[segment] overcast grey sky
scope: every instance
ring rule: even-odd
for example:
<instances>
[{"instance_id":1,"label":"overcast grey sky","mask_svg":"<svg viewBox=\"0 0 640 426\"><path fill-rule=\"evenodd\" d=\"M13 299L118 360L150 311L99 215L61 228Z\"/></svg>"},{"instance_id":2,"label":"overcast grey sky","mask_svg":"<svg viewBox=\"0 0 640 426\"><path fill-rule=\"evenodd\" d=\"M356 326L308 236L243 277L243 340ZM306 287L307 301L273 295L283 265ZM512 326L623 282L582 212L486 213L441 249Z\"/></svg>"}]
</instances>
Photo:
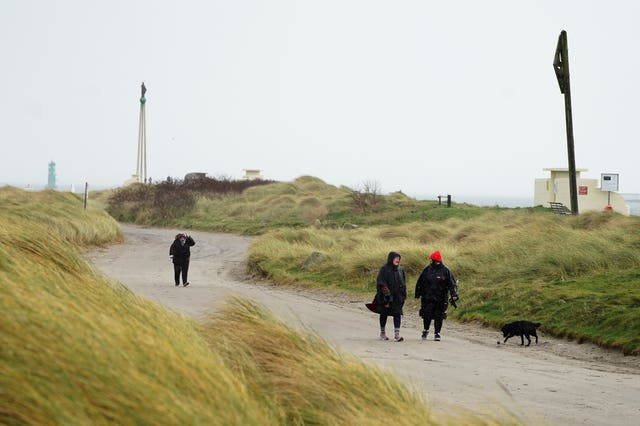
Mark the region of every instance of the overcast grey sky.
<instances>
[{"instance_id":1,"label":"overcast grey sky","mask_svg":"<svg viewBox=\"0 0 640 426\"><path fill-rule=\"evenodd\" d=\"M335 185L361 186L364 181L377 182L384 192L400 190L410 194L491 195L533 197L534 179L548 176L545 167L568 167L564 104L551 63L561 29L568 33L576 161L576 167L590 169L582 176L600 179L600 173L620 173L620 192L640 192L640 127L640 1L390 1L362 0L179 1L0 0L0 142L0 184L41 186L47 183L47 163L56 161L58 186L116 187L135 173L141 81L147 85L148 173L155 181L196 171L239 178L245 168L260 168L265 178L288 181L302 175L313 175Z\"/></svg>"}]
</instances>

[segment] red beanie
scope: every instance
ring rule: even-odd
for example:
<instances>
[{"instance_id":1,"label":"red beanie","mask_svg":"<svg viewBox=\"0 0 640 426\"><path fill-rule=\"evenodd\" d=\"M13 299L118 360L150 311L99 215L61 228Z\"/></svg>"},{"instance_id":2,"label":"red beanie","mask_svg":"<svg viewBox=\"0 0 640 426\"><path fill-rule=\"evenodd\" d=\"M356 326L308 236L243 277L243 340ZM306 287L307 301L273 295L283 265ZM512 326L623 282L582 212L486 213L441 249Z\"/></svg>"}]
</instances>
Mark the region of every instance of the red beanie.
<instances>
[{"instance_id":1,"label":"red beanie","mask_svg":"<svg viewBox=\"0 0 640 426\"><path fill-rule=\"evenodd\" d=\"M435 251L430 255L430 259L431 259L438 262L442 262L442 257L439 251Z\"/></svg>"}]
</instances>

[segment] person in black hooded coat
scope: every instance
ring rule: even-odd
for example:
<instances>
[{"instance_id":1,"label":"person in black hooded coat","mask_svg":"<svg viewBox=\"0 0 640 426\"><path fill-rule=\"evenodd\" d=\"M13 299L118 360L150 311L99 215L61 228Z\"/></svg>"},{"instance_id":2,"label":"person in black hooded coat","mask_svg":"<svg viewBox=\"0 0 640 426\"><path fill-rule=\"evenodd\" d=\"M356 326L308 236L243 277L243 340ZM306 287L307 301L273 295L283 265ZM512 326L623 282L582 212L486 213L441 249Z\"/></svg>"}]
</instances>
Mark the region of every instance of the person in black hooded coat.
<instances>
[{"instance_id":1,"label":"person in black hooded coat","mask_svg":"<svg viewBox=\"0 0 640 426\"><path fill-rule=\"evenodd\" d=\"M183 286L185 287L189 285L188 278L188 273L190 257L190 247L195 245L195 242L193 238L185 232L176 235L174 240L170 247L169 254L174 266L174 276L175 286L179 286L180 282L180 275L182 278Z\"/></svg>"},{"instance_id":2,"label":"person in black hooded coat","mask_svg":"<svg viewBox=\"0 0 640 426\"><path fill-rule=\"evenodd\" d=\"M388 316L392 316L394 324L394 339L399 342L404 340L400 335L401 318L403 314L403 307L406 297L406 284L405 273L403 269L400 265L401 255L396 252L390 252L388 255L387 263L381 267L377 277L377 291L374 302L378 307L380 330L380 338L383 340L388 340L385 330Z\"/></svg>"},{"instance_id":3,"label":"person in black hooded coat","mask_svg":"<svg viewBox=\"0 0 640 426\"><path fill-rule=\"evenodd\" d=\"M415 291L415 298L421 298L421 304L420 315L423 319L423 325L422 340L427 339L430 324L432 319L434 320L435 333L434 340L439 341L441 338L440 333L448 304L447 293L449 293L453 302L458 301L458 293L457 282L452 272L442 262L442 257L439 251L435 251L430 256L430 264L425 267L417 281Z\"/></svg>"}]
</instances>

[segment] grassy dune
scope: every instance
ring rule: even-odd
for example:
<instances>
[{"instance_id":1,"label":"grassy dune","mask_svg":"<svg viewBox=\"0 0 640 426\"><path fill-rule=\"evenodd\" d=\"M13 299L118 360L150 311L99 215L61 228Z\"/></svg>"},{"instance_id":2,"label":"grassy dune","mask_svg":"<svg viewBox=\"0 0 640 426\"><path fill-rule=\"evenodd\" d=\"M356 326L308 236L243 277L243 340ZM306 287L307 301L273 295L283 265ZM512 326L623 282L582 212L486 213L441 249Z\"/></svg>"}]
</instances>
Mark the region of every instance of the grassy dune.
<instances>
[{"instance_id":1,"label":"grassy dune","mask_svg":"<svg viewBox=\"0 0 640 426\"><path fill-rule=\"evenodd\" d=\"M76 246L110 243L122 239L116 223L101 211L83 211L76 196L54 192L28 193L4 187L0 191L0 312L0 425L98 424L229 425L296 424L485 424L518 423L507 415L505 422L476 417L466 412L460 418L434 412L393 376L336 351L313 334L287 327L250 302L235 301L205 324L196 323L132 294L128 289L97 274L83 258Z\"/></svg>"},{"instance_id":2,"label":"grassy dune","mask_svg":"<svg viewBox=\"0 0 640 426\"><path fill-rule=\"evenodd\" d=\"M70 193L53 191L27 192L17 188L6 186L0 189L0 206L2 214L0 231L6 236L14 239L22 233L27 232L35 238L41 232L51 231L58 237L77 245L98 245L121 241L122 235L119 228L101 206L94 206L90 204L85 211L82 197Z\"/></svg>"},{"instance_id":3,"label":"grassy dune","mask_svg":"<svg viewBox=\"0 0 640 426\"><path fill-rule=\"evenodd\" d=\"M386 224L399 224L419 220L442 220L454 214L458 217L475 217L493 209L457 205L456 213L431 201L417 201L399 192L379 198L379 203L365 210L354 208L353 191L346 187L334 187L315 177L303 176L291 181L250 187L239 193L214 194L203 192L195 193L185 188L171 188L182 195L162 193L158 187L119 188L120 193L110 199L107 209L118 221L131 221L141 224L249 234L261 234L267 230L284 227L302 228L308 226L316 226L328 228L345 228ZM171 206L172 215L167 215L166 199L176 199L180 197L196 200L189 207ZM146 191L144 196L140 195L140 191ZM122 201L136 198L137 201Z\"/></svg>"},{"instance_id":4,"label":"grassy dune","mask_svg":"<svg viewBox=\"0 0 640 426\"><path fill-rule=\"evenodd\" d=\"M19 190L2 189L0 199L3 214L0 220L0 279L1 283L0 306L3 317L0 327L0 353L3 366L0 423L5 424L232 424L269 422L273 415L247 399L245 386L227 369L221 368L223 361L211 352L195 325L166 310L137 297L120 285L106 282L83 260L75 246L116 241L121 238L119 226L102 211L83 213L82 207L72 195L53 192L23 193ZM229 405L243 408L228 410Z\"/></svg>"},{"instance_id":5,"label":"grassy dune","mask_svg":"<svg viewBox=\"0 0 640 426\"><path fill-rule=\"evenodd\" d=\"M490 212L474 218L452 218L445 221L414 222L396 226L383 226L349 230L305 229L279 229L262 236L251 248L248 266L251 270L278 283L340 289L373 294L376 273L390 250L402 253L411 292L429 254L438 248L459 280L462 299L460 308L451 313L462 321L476 320L497 327L510 320L528 318L542 322L545 332L619 348L629 354L640 354L640 258L640 218L605 213L591 213L573 217L563 217L528 209ZM314 251L320 261L310 265L304 263Z\"/></svg>"}]
</instances>

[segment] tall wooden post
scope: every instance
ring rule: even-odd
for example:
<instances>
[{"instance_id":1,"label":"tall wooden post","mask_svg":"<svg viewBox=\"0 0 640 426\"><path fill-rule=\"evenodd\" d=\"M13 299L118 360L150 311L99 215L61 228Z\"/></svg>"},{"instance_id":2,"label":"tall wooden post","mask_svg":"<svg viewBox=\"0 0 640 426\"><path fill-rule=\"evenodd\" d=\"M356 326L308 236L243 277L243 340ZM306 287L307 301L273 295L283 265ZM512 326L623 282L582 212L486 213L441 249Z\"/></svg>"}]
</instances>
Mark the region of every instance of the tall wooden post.
<instances>
[{"instance_id":1,"label":"tall wooden post","mask_svg":"<svg viewBox=\"0 0 640 426\"><path fill-rule=\"evenodd\" d=\"M88 209L87 208L88 198L88 182L85 182L84 197L84 210Z\"/></svg>"},{"instance_id":2,"label":"tall wooden post","mask_svg":"<svg viewBox=\"0 0 640 426\"><path fill-rule=\"evenodd\" d=\"M557 47L555 52L553 65L561 92L564 94L565 102L565 109L569 171L570 197L572 214L578 215L577 189L574 144L573 132L571 99L570 90L570 80L567 36L566 31L562 30L559 36Z\"/></svg>"}]
</instances>

